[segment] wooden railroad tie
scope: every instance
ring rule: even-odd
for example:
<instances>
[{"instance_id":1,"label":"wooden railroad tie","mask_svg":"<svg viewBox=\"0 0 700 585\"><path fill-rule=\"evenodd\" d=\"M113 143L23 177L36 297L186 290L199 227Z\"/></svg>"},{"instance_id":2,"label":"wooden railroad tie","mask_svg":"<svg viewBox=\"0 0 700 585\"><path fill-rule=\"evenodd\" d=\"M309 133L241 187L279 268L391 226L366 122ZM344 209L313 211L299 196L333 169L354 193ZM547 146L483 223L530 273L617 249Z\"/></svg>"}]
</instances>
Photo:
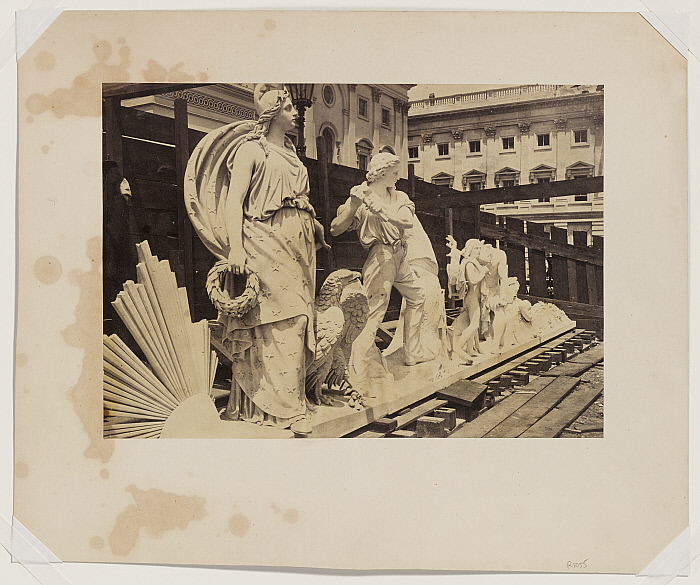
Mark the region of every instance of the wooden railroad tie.
<instances>
[{"instance_id":1,"label":"wooden railroad tie","mask_svg":"<svg viewBox=\"0 0 700 585\"><path fill-rule=\"evenodd\" d=\"M515 386L523 386L529 384L529 372L526 368L519 367L510 371L509 374L512 378Z\"/></svg>"},{"instance_id":2,"label":"wooden railroad tie","mask_svg":"<svg viewBox=\"0 0 700 585\"><path fill-rule=\"evenodd\" d=\"M603 360L604 354L604 344L601 343L574 357L570 360L555 367L542 374L545 376L579 376L584 372Z\"/></svg>"},{"instance_id":3,"label":"wooden railroad tie","mask_svg":"<svg viewBox=\"0 0 700 585\"><path fill-rule=\"evenodd\" d=\"M443 438L447 436L447 431L445 421L443 418L432 416L421 416L416 423L416 435L421 438Z\"/></svg>"},{"instance_id":4,"label":"wooden railroad tie","mask_svg":"<svg viewBox=\"0 0 700 585\"><path fill-rule=\"evenodd\" d=\"M447 431L451 431L457 426L457 422L456 409L452 408L446 408L444 407L435 409L433 416L440 418L444 420L445 427Z\"/></svg>"}]
</instances>

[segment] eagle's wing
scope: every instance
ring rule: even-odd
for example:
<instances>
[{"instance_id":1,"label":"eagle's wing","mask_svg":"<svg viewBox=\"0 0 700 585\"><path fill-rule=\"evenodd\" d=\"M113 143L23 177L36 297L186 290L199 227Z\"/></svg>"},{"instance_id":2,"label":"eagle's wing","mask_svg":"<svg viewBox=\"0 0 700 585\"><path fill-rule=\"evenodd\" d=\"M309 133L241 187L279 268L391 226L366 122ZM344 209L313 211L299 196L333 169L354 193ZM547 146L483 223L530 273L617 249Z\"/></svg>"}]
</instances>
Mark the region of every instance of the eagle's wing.
<instances>
[{"instance_id":1,"label":"eagle's wing","mask_svg":"<svg viewBox=\"0 0 700 585\"><path fill-rule=\"evenodd\" d=\"M307 370L306 377L307 387L316 380L319 371L325 364L327 360L331 360L333 347L338 341L343 331L344 319L343 312L340 307L334 306L317 313L316 318L316 342L315 357L313 362Z\"/></svg>"},{"instance_id":2,"label":"eagle's wing","mask_svg":"<svg viewBox=\"0 0 700 585\"><path fill-rule=\"evenodd\" d=\"M344 317L344 326L340 341L346 362L349 360L351 348L352 344L364 328L367 322L369 313L369 307L367 295L364 291L355 289L350 291L346 290L341 298L340 304Z\"/></svg>"}]
</instances>

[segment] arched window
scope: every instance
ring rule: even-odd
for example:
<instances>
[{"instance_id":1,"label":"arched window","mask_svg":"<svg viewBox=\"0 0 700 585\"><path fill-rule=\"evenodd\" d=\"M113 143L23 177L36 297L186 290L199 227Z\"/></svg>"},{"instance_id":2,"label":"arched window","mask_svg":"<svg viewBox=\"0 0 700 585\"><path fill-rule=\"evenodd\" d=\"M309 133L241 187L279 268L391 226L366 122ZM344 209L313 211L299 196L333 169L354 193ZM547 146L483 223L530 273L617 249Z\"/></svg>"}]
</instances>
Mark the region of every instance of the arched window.
<instances>
[{"instance_id":1,"label":"arched window","mask_svg":"<svg viewBox=\"0 0 700 585\"><path fill-rule=\"evenodd\" d=\"M373 145L368 140L363 138L356 144L357 162L357 168L361 169L366 171L368 167L369 161L372 154L373 149Z\"/></svg>"},{"instance_id":2,"label":"arched window","mask_svg":"<svg viewBox=\"0 0 700 585\"><path fill-rule=\"evenodd\" d=\"M380 152L389 153L394 155L396 154L393 148L387 145L385 146L383 146L380 150Z\"/></svg>"}]
</instances>

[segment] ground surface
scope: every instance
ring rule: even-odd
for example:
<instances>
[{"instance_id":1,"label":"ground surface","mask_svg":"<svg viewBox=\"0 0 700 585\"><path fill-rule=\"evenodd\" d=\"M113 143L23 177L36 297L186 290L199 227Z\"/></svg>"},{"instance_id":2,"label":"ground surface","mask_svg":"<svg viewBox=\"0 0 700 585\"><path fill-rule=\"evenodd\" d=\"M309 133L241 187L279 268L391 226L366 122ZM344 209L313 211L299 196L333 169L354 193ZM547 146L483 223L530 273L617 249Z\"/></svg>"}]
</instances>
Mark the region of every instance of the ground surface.
<instances>
[{"instance_id":1,"label":"ground surface","mask_svg":"<svg viewBox=\"0 0 700 585\"><path fill-rule=\"evenodd\" d=\"M566 438L601 438L605 435L603 434L604 410L604 394L601 393L594 403L586 410L562 432L561 437ZM574 390L572 394L591 386L603 388L604 378L604 370L603 361L584 373L581 377L581 381Z\"/></svg>"}]
</instances>

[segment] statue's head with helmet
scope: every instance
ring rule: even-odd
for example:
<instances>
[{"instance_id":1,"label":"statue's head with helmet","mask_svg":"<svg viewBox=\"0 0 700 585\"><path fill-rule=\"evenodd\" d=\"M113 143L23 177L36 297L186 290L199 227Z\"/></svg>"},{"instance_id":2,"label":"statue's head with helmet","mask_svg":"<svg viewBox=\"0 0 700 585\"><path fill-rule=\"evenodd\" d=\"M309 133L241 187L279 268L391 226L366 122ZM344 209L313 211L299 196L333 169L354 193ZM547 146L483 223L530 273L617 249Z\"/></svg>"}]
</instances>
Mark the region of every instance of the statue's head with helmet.
<instances>
[{"instance_id":1,"label":"statue's head with helmet","mask_svg":"<svg viewBox=\"0 0 700 585\"><path fill-rule=\"evenodd\" d=\"M276 118L284 104L285 100L289 98L289 93L282 83L258 83L253 92L253 99L258 117L256 124L256 134L265 136L270 127L270 122Z\"/></svg>"}]
</instances>

